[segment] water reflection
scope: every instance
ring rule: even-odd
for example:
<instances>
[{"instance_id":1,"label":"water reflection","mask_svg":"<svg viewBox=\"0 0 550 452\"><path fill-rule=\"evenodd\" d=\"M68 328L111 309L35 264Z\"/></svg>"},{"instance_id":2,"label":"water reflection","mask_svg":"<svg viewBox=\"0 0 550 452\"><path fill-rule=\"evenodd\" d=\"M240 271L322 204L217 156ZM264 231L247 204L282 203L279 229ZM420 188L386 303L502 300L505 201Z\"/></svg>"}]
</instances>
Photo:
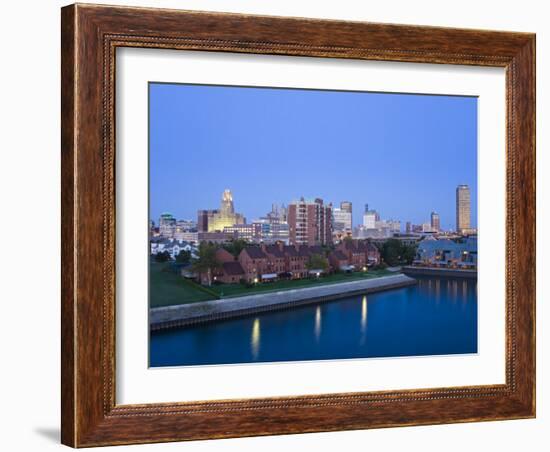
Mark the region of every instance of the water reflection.
<instances>
[{"instance_id":1,"label":"water reflection","mask_svg":"<svg viewBox=\"0 0 550 452\"><path fill-rule=\"evenodd\" d=\"M367 297L365 294L362 298L361 307L361 336L360 345L364 345L366 338L367 320L368 306Z\"/></svg>"},{"instance_id":2,"label":"water reflection","mask_svg":"<svg viewBox=\"0 0 550 452\"><path fill-rule=\"evenodd\" d=\"M475 280L432 278L431 287L428 279L418 278L418 285L364 295L358 295L323 303L317 303L292 309L259 314L252 316L159 331L151 335L150 366L220 364L230 363L295 361L306 360L409 356L472 353L477 352L477 301Z\"/></svg>"},{"instance_id":3,"label":"water reflection","mask_svg":"<svg viewBox=\"0 0 550 452\"><path fill-rule=\"evenodd\" d=\"M458 282L455 280L453 280L452 283L452 302L454 303L457 301L458 297Z\"/></svg>"},{"instance_id":4,"label":"water reflection","mask_svg":"<svg viewBox=\"0 0 550 452\"><path fill-rule=\"evenodd\" d=\"M316 307L315 320L315 324L314 331L315 337L317 342L319 342L321 331L321 307L320 305Z\"/></svg>"},{"instance_id":5,"label":"water reflection","mask_svg":"<svg viewBox=\"0 0 550 452\"><path fill-rule=\"evenodd\" d=\"M257 361L260 349L260 319L256 317L253 323L250 344L251 342L251 348L252 358Z\"/></svg>"}]
</instances>

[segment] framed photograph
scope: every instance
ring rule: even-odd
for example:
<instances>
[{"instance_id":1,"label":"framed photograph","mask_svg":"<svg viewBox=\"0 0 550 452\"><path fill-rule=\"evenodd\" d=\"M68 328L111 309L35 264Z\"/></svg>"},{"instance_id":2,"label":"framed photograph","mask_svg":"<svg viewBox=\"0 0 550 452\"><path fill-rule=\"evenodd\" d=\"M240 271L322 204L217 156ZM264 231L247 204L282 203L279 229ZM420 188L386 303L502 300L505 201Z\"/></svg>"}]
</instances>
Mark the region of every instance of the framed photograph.
<instances>
[{"instance_id":1,"label":"framed photograph","mask_svg":"<svg viewBox=\"0 0 550 452\"><path fill-rule=\"evenodd\" d=\"M62 9L62 443L77 447L526 418L535 417L535 38L534 34L75 4Z\"/></svg>"}]
</instances>

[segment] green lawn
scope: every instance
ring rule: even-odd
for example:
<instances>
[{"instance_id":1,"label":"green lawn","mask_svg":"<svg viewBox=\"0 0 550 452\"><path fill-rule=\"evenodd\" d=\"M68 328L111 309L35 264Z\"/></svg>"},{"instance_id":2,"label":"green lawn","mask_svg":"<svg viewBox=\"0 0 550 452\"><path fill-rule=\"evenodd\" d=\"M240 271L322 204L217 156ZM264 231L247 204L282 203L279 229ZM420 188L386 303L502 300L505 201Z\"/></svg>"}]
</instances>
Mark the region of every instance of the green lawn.
<instances>
[{"instance_id":1,"label":"green lawn","mask_svg":"<svg viewBox=\"0 0 550 452\"><path fill-rule=\"evenodd\" d=\"M150 307L157 307L184 304L215 299L216 297L200 287L200 286L183 278L179 275L168 270L170 264L160 263L150 263Z\"/></svg>"},{"instance_id":2,"label":"green lawn","mask_svg":"<svg viewBox=\"0 0 550 452\"><path fill-rule=\"evenodd\" d=\"M169 270L170 265L166 263L160 263L150 262L150 308L158 307L185 304L222 298L227 298L267 292L283 290L327 284L373 278L387 275L396 274L385 270L374 270L364 273L360 272L349 274L343 273L328 275L318 279L284 280L268 283L258 284L252 287L246 287L240 284L229 284L213 285L207 288L185 279L178 274Z\"/></svg>"},{"instance_id":3,"label":"green lawn","mask_svg":"<svg viewBox=\"0 0 550 452\"><path fill-rule=\"evenodd\" d=\"M220 297L225 298L241 296L264 292L284 290L298 288L358 280L363 279L367 279L394 274L386 270L372 270L368 272L346 273L331 274L317 279L284 280L273 282L258 284L252 287L246 287L240 284L229 284L213 285L209 288L220 295Z\"/></svg>"}]
</instances>

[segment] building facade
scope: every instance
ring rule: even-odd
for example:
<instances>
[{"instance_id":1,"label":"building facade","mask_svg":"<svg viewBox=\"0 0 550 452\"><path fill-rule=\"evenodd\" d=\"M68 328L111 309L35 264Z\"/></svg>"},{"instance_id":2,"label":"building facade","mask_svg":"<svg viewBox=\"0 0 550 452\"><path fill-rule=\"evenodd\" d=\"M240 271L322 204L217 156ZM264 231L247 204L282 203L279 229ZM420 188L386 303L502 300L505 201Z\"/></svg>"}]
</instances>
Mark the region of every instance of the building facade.
<instances>
[{"instance_id":1,"label":"building facade","mask_svg":"<svg viewBox=\"0 0 550 452\"><path fill-rule=\"evenodd\" d=\"M228 188L223 192L219 211L208 216L208 232L222 232L225 227L230 227L237 224L245 224L246 222L244 216L238 213L235 213L232 193Z\"/></svg>"},{"instance_id":2,"label":"building facade","mask_svg":"<svg viewBox=\"0 0 550 452\"><path fill-rule=\"evenodd\" d=\"M341 208L333 208L333 231L342 232L352 232L352 212L348 211Z\"/></svg>"},{"instance_id":3,"label":"building facade","mask_svg":"<svg viewBox=\"0 0 550 452\"><path fill-rule=\"evenodd\" d=\"M433 232L438 232L441 230L440 225L440 217L438 213L436 212L431 212L430 218L430 222L431 228Z\"/></svg>"},{"instance_id":4,"label":"building facade","mask_svg":"<svg viewBox=\"0 0 550 452\"><path fill-rule=\"evenodd\" d=\"M332 243L332 205L325 206L322 199L318 198L312 201L302 198L298 201L295 201L288 205L289 241L291 245L327 245Z\"/></svg>"},{"instance_id":5,"label":"building facade","mask_svg":"<svg viewBox=\"0 0 550 452\"><path fill-rule=\"evenodd\" d=\"M456 190L456 232L461 234L467 231L471 230L471 205L470 190L467 185L459 185Z\"/></svg>"},{"instance_id":6,"label":"building facade","mask_svg":"<svg viewBox=\"0 0 550 452\"><path fill-rule=\"evenodd\" d=\"M258 223L253 223L251 224L235 224L231 226L225 226L223 230L224 233L234 234L237 238L251 242L260 242L262 239L262 225Z\"/></svg>"},{"instance_id":7,"label":"building facade","mask_svg":"<svg viewBox=\"0 0 550 452\"><path fill-rule=\"evenodd\" d=\"M368 210L368 205L365 205L366 209L364 214L363 215L363 227L366 229L376 229L376 225L377 221L380 221L380 217L378 213L374 210Z\"/></svg>"},{"instance_id":8,"label":"building facade","mask_svg":"<svg viewBox=\"0 0 550 452\"><path fill-rule=\"evenodd\" d=\"M162 213L159 219L159 235L164 238L173 238L176 231L176 218L172 214L168 213Z\"/></svg>"}]
</instances>

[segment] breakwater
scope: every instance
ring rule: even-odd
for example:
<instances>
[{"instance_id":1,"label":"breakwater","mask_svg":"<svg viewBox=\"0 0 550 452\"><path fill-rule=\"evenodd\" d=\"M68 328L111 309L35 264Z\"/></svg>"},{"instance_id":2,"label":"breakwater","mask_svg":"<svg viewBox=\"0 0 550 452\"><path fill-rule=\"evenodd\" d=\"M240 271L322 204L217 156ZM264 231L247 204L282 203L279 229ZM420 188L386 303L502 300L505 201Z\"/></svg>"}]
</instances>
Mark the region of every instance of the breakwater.
<instances>
[{"instance_id":1,"label":"breakwater","mask_svg":"<svg viewBox=\"0 0 550 452\"><path fill-rule=\"evenodd\" d=\"M416 280L403 274L375 278L309 287L223 299L179 305L155 308L149 310L149 321L151 330L155 330L178 327L212 321L233 318L257 313L288 309L293 307L333 300L350 296L376 292L404 287L416 284Z\"/></svg>"}]
</instances>

